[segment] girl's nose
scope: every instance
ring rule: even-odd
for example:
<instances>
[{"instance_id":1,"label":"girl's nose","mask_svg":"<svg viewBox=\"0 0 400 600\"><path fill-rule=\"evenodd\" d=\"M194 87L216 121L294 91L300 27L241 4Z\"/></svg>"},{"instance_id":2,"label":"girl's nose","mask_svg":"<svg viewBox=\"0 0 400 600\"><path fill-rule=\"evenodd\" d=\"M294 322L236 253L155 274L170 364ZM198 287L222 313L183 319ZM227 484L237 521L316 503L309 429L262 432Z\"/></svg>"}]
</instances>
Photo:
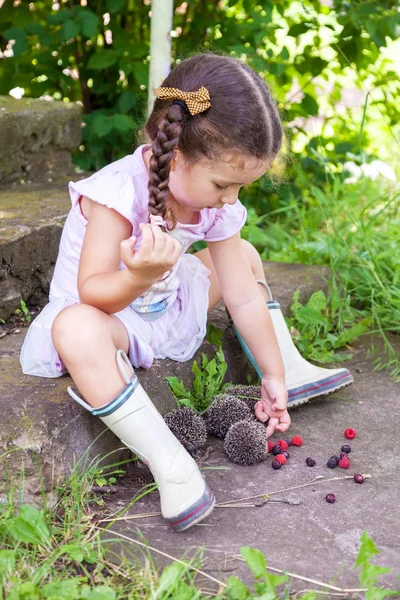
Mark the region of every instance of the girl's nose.
<instances>
[{"instance_id":1,"label":"girl's nose","mask_svg":"<svg viewBox=\"0 0 400 600\"><path fill-rule=\"evenodd\" d=\"M228 194L225 193L221 200L224 204L228 204L232 205L235 204L238 198L236 193L232 193Z\"/></svg>"}]
</instances>

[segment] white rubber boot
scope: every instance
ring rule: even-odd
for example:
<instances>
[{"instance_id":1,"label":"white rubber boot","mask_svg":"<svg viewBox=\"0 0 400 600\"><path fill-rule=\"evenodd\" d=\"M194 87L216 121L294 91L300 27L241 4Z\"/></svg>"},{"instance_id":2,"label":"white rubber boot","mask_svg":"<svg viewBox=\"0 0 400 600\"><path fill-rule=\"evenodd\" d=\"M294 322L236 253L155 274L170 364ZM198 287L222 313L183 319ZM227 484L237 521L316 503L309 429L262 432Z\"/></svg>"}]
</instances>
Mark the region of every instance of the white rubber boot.
<instances>
[{"instance_id":1,"label":"white rubber boot","mask_svg":"<svg viewBox=\"0 0 400 600\"><path fill-rule=\"evenodd\" d=\"M268 285L263 280L256 280L267 289L271 299L267 304L269 309L283 360L285 371L285 381L288 393L288 408L303 404L312 398L332 393L351 384L354 380L351 374L346 368L330 369L318 367L310 363L302 357L294 344L278 302L272 300L272 295ZM262 374L248 347L234 326L235 333L247 356L257 372L258 376L262 379Z\"/></svg>"},{"instance_id":2,"label":"white rubber boot","mask_svg":"<svg viewBox=\"0 0 400 600\"><path fill-rule=\"evenodd\" d=\"M102 407L93 409L69 387L68 392L76 401L104 422L126 446L130 449L149 467L159 488L162 515L175 531L185 530L206 517L213 510L215 499L202 476L196 463L170 430L140 384L128 358L123 350L117 350L118 367L127 384L124 389L113 401ZM129 380L123 365L124 360L133 375Z\"/></svg>"}]
</instances>

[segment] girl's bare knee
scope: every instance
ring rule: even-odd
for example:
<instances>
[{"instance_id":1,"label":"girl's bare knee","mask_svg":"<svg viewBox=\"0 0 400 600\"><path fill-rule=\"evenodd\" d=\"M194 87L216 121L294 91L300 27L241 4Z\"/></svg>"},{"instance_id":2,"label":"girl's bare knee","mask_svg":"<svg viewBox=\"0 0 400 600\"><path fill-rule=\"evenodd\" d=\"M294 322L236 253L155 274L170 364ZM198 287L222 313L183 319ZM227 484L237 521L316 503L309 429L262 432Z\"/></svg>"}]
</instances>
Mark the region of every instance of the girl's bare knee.
<instances>
[{"instance_id":1,"label":"girl's bare knee","mask_svg":"<svg viewBox=\"0 0 400 600\"><path fill-rule=\"evenodd\" d=\"M51 333L53 342L58 352L63 356L67 356L78 351L83 351L91 347L98 342L100 336L104 336L104 321L105 313L92 306L81 304L76 304L65 308L59 313L53 323Z\"/></svg>"}]
</instances>

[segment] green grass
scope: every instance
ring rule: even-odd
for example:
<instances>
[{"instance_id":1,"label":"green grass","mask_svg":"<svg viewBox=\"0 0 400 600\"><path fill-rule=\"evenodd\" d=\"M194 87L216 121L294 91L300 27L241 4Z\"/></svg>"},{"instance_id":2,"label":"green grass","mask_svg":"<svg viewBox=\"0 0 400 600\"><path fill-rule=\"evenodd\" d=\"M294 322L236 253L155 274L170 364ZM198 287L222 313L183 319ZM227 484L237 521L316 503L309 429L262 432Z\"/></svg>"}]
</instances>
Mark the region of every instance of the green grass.
<instances>
[{"instance_id":1,"label":"green grass","mask_svg":"<svg viewBox=\"0 0 400 600\"><path fill-rule=\"evenodd\" d=\"M254 578L253 585L247 586L233 574L225 582L209 576L208 591L204 587L204 572L202 588L197 584L197 575L201 570L203 549L190 559L164 556L170 559L170 564L160 573L153 560L153 554L162 550L148 547L139 530L135 539L125 535L122 542L132 558L127 558L127 552L121 552L121 536L116 532L109 531L115 520L123 516L129 507L155 488L154 484L147 485L117 514L110 515L98 508L104 501L91 490L95 483L110 483L121 474L121 463L101 468L96 461L86 465L82 459L66 482L57 489L58 500L52 511L46 506L44 493L42 509L23 503L23 469L19 486L10 483L6 496L0 503L0 597L5 600L133 600L140 599L167 600L206 600L214 597L223 600L247 600L259 598L309 600L322 597L316 590L295 594L290 591L290 577L284 572L276 574L268 570L264 555L257 549L242 546L238 559L246 562ZM364 590L363 597L369 600L378 600L398 593L380 587L379 577L392 569L373 565L371 559L380 552L365 531L362 536L358 557L354 568L359 570L360 587ZM7 457L6 452L0 459L3 464ZM135 553L139 548L141 555Z\"/></svg>"},{"instance_id":2,"label":"green grass","mask_svg":"<svg viewBox=\"0 0 400 600\"><path fill-rule=\"evenodd\" d=\"M310 358L322 360L325 352L319 353L319 358L306 350L316 345L324 346L327 336L331 334L343 340L348 344L355 338L351 334L347 340L346 331L359 322L359 334L364 333L368 326L368 334L379 333L385 340L385 357L378 357L376 368L388 368L392 376L399 380L400 374L399 361L388 339L387 332L400 333L400 263L398 259L400 244L400 190L363 178L355 184L345 184L341 175L330 174L323 189L318 187L304 188L302 203L290 198L287 205L262 216L257 216L255 210L250 209L243 236L257 247L263 259L311 265L326 265L330 267L329 289L326 304L320 311L326 323L320 322L321 327L309 331L311 323L299 322L298 315L294 312L292 325L300 325L303 344L300 349ZM325 359L334 358L326 352ZM275 290L278 299L280 290Z\"/></svg>"}]
</instances>

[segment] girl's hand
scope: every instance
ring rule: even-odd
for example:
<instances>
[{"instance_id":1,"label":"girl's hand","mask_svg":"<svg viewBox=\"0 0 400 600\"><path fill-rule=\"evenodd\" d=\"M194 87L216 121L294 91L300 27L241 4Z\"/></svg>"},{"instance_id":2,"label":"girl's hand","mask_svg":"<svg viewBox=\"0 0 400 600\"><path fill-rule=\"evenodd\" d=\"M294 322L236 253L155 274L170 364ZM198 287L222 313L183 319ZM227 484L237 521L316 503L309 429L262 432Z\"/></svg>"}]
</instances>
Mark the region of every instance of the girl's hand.
<instances>
[{"instance_id":1,"label":"girl's hand","mask_svg":"<svg viewBox=\"0 0 400 600\"><path fill-rule=\"evenodd\" d=\"M141 282L151 285L165 273L173 267L179 258L182 251L180 243L171 236L161 230L158 225L144 224L140 224L142 236L142 240L139 250L133 250L137 240L136 236L132 236L128 239L121 242L120 249L120 257L137 282L138 278Z\"/></svg>"},{"instance_id":2,"label":"girl's hand","mask_svg":"<svg viewBox=\"0 0 400 600\"><path fill-rule=\"evenodd\" d=\"M255 415L261 422L265 422L269 419L266 431L267 438L272 435L275 430L284 432L289 428L291 421L287 409L287 402L288 396L284 379L276 378L268 378L264 377L261 382L261 400L255 404Z\"/></svg>"}]
</instances>

